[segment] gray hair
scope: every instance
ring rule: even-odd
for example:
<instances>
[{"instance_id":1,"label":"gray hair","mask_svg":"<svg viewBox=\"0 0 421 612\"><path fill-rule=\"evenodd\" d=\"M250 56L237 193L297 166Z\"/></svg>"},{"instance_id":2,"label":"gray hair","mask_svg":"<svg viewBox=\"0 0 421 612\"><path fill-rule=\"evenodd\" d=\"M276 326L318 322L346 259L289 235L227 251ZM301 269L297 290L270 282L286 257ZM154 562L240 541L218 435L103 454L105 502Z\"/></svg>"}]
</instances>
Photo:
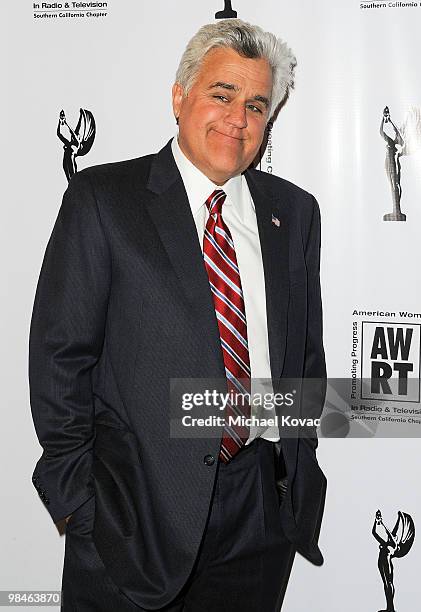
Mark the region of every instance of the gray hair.
<instances>
[{"instance_id":1,"label":"gray hair","mask_svg":"<svg viewBox=\"0 0 421 612\"><path fill-rule=\"evenodd\" d=\"M296 64L296 58L285 42L270 32L266 32L258 26L250 24L239 19L226 19L202 26L189 42L181 58L176 75L176 80L183 88L186 95L193 85L205 56L211 49L219 47L227 47L234 50L243 57L254 59L261 58L266 59L272 69L272 90L270 107L268 117L271 118L278 105L288 96L289 92L294 86L294 71Z\"/></svg>"}]
</instances>

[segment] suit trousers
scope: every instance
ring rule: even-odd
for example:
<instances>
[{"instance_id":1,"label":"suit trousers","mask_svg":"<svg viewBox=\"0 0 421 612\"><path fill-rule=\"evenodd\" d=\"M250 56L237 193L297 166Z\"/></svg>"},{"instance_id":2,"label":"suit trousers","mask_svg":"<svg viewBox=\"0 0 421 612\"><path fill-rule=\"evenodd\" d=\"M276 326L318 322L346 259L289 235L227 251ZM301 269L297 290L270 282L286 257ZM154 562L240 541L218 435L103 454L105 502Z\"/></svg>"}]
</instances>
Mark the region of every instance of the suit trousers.
<instances>
[{"instance_id":1,"label":"suit trousers","mask_svg":"<svg viewBox=\"0 0 421 612\"><path fill-rule=\"evenodd\" d=\"M171 603L160 610L167 612L278 612L281 608L296 549L285 537L279 521L279 498L277 490L275 465L277 456L274 443L258 438L244 448L227 464L218 462L212 499L203 537L194 566L184 586ZM127 598L111 580L97 552L91 536L93 524L94 497L77 511L76 520L71 519L68 524L62 585L62 612L138 612L144 610Z\"/></svg>"}]
</instances>

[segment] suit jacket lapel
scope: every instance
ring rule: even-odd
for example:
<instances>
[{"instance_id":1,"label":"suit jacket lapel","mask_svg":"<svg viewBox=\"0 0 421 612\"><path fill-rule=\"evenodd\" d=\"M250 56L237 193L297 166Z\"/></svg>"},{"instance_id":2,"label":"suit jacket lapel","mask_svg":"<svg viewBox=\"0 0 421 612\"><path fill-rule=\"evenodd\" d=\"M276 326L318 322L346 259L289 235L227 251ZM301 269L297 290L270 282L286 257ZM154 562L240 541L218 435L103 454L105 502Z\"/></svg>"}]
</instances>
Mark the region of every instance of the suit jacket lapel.
<instances>
[{"instance_id":1,"label":"suit jacket lapel","mask_svg":"<svg viewBox=\"0 0 421 612\"><path fill-rule=\"evenodd\" d=\"M209 376L225 378L225 371L221 349L219 333L212 296L194 221L185 188L172 154L170 142L157 154L153 161L147 187L157 195L147 203L149 213L155 225L170 261L176 273L192 311L192 323L196 325L198 332L209 345L212 362L209 365Z\"/></svg>"},{"instance_id":2,"label":"suit jacket lapel","mask_svg":"<svg viewBox=\"0 0 421 612\"><path fill-rule=\"evenodd\" d=\"M287 330L287 321L289 298L289 257L288 230L286 210L283 208L282 195L279 191L275 192L271 191L271 185L266 174L255 170L247 170L245 175L255 206L262 256L265 280L267 320L271 373L274 380L279 379L282 373L286 346ZM272 221L272 214L280 222L279 226Z\"/></svg>"}]
</instances>

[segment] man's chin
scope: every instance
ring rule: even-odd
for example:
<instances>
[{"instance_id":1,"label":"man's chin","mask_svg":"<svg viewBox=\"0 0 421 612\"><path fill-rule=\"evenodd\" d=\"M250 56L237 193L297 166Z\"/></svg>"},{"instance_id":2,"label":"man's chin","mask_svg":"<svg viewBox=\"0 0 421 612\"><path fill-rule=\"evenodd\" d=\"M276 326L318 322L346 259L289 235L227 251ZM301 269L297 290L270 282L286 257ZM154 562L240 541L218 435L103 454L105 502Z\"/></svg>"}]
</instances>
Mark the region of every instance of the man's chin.
<instances>
[{"instance_id":1,"label":"man's chin","mask_svg":"<svg viewBox=\"0 0 421 612\"><path fill-rule=\"evenodd\" d=\"M217 184L221 184L227 181L235 176L240 175L244 169L249 166L244 166L237 163L233 163L228 160L224 163L220 164L221 160L219 160L218 166L212 166L212 174L214 178L208 177Z\"/></svg>"}]
</instances>

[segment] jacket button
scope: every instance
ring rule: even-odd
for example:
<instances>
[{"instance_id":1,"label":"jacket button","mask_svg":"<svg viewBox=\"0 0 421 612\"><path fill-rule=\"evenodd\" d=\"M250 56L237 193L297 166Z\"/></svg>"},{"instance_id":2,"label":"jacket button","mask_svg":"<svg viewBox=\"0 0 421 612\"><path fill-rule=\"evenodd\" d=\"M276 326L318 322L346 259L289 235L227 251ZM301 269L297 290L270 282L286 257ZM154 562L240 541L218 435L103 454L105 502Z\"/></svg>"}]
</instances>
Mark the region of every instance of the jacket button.
<instances>
[{"instance_id":1,"label":"jacket button","mask_svg":"<svg viewBox=\"0 0 421 612\"><path fill-rule=\"evenodd\" d=\"M205 455L204 460L205 465L209 466L213 465L215 461L215 457L213 455L207 454L209 455Z\"/></svg>"}]
</instances>

